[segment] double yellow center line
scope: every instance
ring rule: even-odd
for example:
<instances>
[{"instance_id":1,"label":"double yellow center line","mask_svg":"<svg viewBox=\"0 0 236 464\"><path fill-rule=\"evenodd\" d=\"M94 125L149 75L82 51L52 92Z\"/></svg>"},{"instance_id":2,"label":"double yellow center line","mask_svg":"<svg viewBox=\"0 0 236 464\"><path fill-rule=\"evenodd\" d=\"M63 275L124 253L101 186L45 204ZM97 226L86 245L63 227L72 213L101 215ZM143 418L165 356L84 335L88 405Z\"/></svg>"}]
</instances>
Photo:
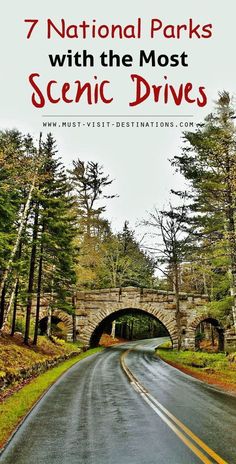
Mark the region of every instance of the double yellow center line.
<instances>
[{"instance_id":1,"label":"double yellow center line","mask_svg":"<svg viewBox=\"0 0 236 464\"><path fill-rule=\"evenodd\" d=\"M155 398L151 395L148 391L139 381L134 375L128 367L125 361L126 355L135 348L126 350L120 357L121 366L123 370L128 378L132 386L142 397L146 402L153 410L169 427L180 439L200 460L202 462L206 464L211 464L215 463L220 464L229 464L209 447L197 436L186 426L169 411ZM212 457L213 461L209 459Z\"/></svg>"}]
</instances>

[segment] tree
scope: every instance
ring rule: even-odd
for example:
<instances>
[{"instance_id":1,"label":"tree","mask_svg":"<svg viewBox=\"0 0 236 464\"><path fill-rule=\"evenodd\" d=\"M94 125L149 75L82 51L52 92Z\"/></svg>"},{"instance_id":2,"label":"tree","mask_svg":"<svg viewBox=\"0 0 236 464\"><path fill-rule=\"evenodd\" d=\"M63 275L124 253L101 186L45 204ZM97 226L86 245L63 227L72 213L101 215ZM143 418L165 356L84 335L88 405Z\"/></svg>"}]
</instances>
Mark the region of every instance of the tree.
<instances>
[{"instance_id":1,"label":"tree","mask_svg":"<svg viewBox=\"0 0 236 464\"><path fill-rule=\"evenodd\" d=\"M38 161L32 139L29 135L24 137L17 131L8 131L0 133L0 144L1 158L0 175L1 179L0 188L0 213L5 220L0 227L0 243L3 247L2 262L0 257L1 266L0 293L0 328L4 325L5 299L7 288L7 283L12 270L13 264L19 248L23 232L26 225L31 203L32 196L36 183L38 168ZM22 175L18 174L22 171Z\"/></svg>"},{"instance_id":2,"label":"tree","mask_svg":"<svg viewBox=\"0 0 236 464\"><path fill-rule=\"evenodd\" d=\"M175 293L176 316L178 335L178 350L181 346L181 326L180 299L179 297L181 281L181 265L187 258L189 248L190 232L186 225L186 210L185 205L179 208L175 208L170 204L169 210L163 211L154 210L154 212L150 213L148 219L144 221L144 224L150 228L152 236L158 237L158 242L152 245L147 247L155 257L155 265L167 278L171 282L172 289Z\"/></svg>"},{"instance_id":3,"label":"tree","mask_svg":"<svg viewBox=\"0 0 236 464\"><path fill-rule=\"evenodd\" d=\"M75 310L71 298L75 288L75 271L76 249L75 242L77 214L74 196L63 165L58 157L53 137L49 133L45 142L40 137L38 150L35 148L33 140L29 135L25 137L17 131L0 133L0 212L5 221L0 223L0 261L1 271L0 276L1 298L0 321L7 327L6 320L13 305L12 336L15 331L18 301L22 307L26 307L26 315L24 341L28 344L32 326L31 315L36 293L36 319L33 343L37 344L38 327L42 293L50 293L49 318L55 307L59 307L71 313Z\"/></svg>"},{"instance_id":4,"label":"tree","mask_svg":"<svg viewBox=\"0 0 236 464\"><path fill-rule=\"evenodd\" d=\"M98 282L98 270L101 267L103 258L103 245L111 233L110 225L103 215L106 209L106 205L102 201L114 198L117 195L106 195L104 190L111 185L112 181L109 176L105 174L102 166L92 161L86 163L79 159L73 162L73 169L69 171L72 187L75 193L76 198L78 225L78 230L76 244L79 250L76 267L77 279L78 286L84 288L94 288Z\"/></svg>"},{"instance_id":5,"label":"tree","mask_svg":"<svg viewBox=\"0 0 236 464\"><path fill-rule=\"evenodd\" d=\"M109 175L105 175L104 172L103 167L93 161L85 162L78 159L73 162L73 170L69 171L73 185L77 195L77 202L80 219L80 223L88 236L95 235L100 226L100 221L102 213L106 211L106 206L101 204L102 200L114 198L117 195L105 195L104 191L112 182L109 177Z\"/></svg>"},{"instance_id":6,"label":"tree","mask_svg":"<svg viewBox=\"0 0 236 464\"><path fill-rule=\"evenodd\" d=\"M65 169L57 155L56 144L51 134L48 134L46 141L42 143L42 151L43 161L41 169L41 182L39 190L39 208L40 213L39 224L38 257L37 293L36 304L36 319L34 335L34 343L36 344L37 340L41 295L43 289L50 294L50 300L48 310L48 334L50 337L51 318L54 307L59 305L63 309L72 312L72 306L70 296L73 292L72 288L75 282L75 277L74 264L75 254L74 239L76 231L75 223L76 219L74 198L71 192L71 187L66 175Z\"/></svg>"},{"instance_id":7,"label":"tree","mask_svg":"<svg viewBox=\"0 0 236 464\"><path fill-rule=\"evenodd\" d=\"M32 242L30 258L29 276L28 281L27 299L26 312L26 319L25 330L24 343L27 344L29 343L30 320L31 316L32 305L34 285L35 267L36 263L37 243L38 236L39 216L39 203L37 202L35 206L34 214L33 227Z\"/></svg>"},{"instance_id":8,"label":"tree","mask_svg":"<svg viewBox=\"0 0 236 464\"><path fill-rule=\"evenodd\" d=\"M115 327L116 330L115 335L131 340L146 338L152 338L162 336L168 336L168 333L165 327L157 320L144 313L142 314L130 312L126 314L117 318L115 322L116 322Z\"/></svg>"},{"instance_id":9,"label":"tree","mask_svg":"<svg viewBox=\"0 0 236 464\"><path fill-rule=\"evenodd\" d=\"M104 243L103 252L103 265L100 272L100 281L104 283L105 286L116 287L134 286L139 287L152 287L154 270L154 262L141 248L134 235L134 231L130 230L128 221L125 221L123 231L117 235L111 234L108 240Z\"/></svg>"},{"instance_id":10,"label":"tree","mask_svg":"<svg viewBox=\"0 0 236 464\"><path fill-rule=\"evenodd\" d=\"M221 92L216 103L216 110L205 119L204 123L199 125L195 132L185 132L185 145L180 156L175 156L172 163L186 178L190 187L187 194L189 201L189 210L195 225L196 234L202 241L203 245L207 244L208 261L212 262L211 256L218 254L222 270L227 267L229 282L229 290L232 300L232 311L233 321L236 329L236 225L235 221L236 201L236 137L236 133L232 118L234 113L234 109L228 92ZM181 196L183 192L177 192Z\"/></svg>"}]
</instances>

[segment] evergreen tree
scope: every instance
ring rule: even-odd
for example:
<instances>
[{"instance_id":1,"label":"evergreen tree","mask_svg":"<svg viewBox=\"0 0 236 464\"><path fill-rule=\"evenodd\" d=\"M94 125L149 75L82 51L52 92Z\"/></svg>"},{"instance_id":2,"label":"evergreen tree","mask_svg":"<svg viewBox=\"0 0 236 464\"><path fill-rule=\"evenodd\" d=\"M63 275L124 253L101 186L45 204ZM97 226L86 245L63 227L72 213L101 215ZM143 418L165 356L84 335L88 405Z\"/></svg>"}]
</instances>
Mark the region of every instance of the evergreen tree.
<instances>
[{"instance_id":1,"label":"evergreen tree","mask_svg":"<svg viewBox=\"0 0 236 464\"><path fill-rule=\"evenodd\" d=\"M5 300L12 274L14 264L26 225L31 204L32 195L35 187L37 176L38 166L38 162L35 149L32 140L30 136L23 137L18 131L6 131L0 133L0 151L1 155L0 174L1 179L0 186L0 213L4 220L0 226L0 264L1 268L0 287L0 328L4 325L6 307ZM13 300L12 296L9 301Z\"/></svg>"},{"instance_id":2,"label":"evergreen tree","mask_svg":"<svg viewBox=\"0 0 236 464\"><path fill-rule=\"evenodd\" d=\"M224 273L229 282L229 292L231 296L231 302L233 320L236 328L236 225L235 221L236 201L236 133L233 121L234 109L228 92L222 92L219 96L214 113L209 115L203 124L199 125L196 131L185 133L186 145L181 154L173 159L173 164L184 176L188 180L190 188L187 194L189 201L189 214L195 226L195 238L201 244L203 253L209 260L215 273L219 273L219 269ZM184 193L178 192L180 196Z\"/></svg>"},{"instance_id":3,"label":"evergreen tree","mask_svg":"<svg viewBox=\"0 0 236 464\"><path fill-rule=\"evenodd\" d=\"M78 224L78 231L76 243L79 251L76 268L78 286L84 288L93 288L102 285L98 281L98 269L101 269L103 258L103 245L111 234L110 226L107 220L103 218L106 208L104 201L115 197L117 195L109 195L105 194L106 188L110 186L112 182L109 176L105 174L102 166L92 161L86 163L79 159L73 162L73 169L69 171L71 180L72 187L75 193L76 197Z\"/></svg>"},{"instance_id":4,"label":"evergreen tree","mask_svg":"<svg viewBox=\"0 0 236 464\"><path fill-rule=\"evenodd\" d=\"M71 188L66 175L65 169L58 157L54 139L51 134L48 134L46 141L42 143L42 149L43 161L41 169L41 182L39 192L39 206L40 210L39 229L38 258L38 272L36 288L37 297L36 306L36 319L34 339L35 344L37 340L41 293L45 292L50 295L50 299L48 317L48 335L50 335L51 316L54 308L58 306L68 311L72 312L72 307L70 295L75 281L74 265L75 251L74 244L75 230L75 218L74 199L71 193Z\"/></svg>"},{"instance_id":5,"label":"evergreen tree","mask_svg":"<svg viewBox=\"0 0 236 464\"><path fill-rule=\"evenodd\" d=\"M153 283L154 266L154 262L141 248L134 235L134 231L130 230L127 220L125 222L123 231L117 235L111 234L108 240L104 243L103 250L103 264L100 271L100 282L102 282L104 286L115 287L135 286L138 287L152 287Z\"/></svg>"},{"instance_id":6,"label":"evergreen tree","mask_svg":"<svg viewBox=\"0 0 236 464\"><path fill-rule=\"evenodd\" d=\"M103 167L93 161L85 162L78 159L73 162L73 170L69 171L73 185L77 195L77 202L80 219L80 224L88 236L95 235L99 229L102 214L106 211L106 206L100 203L105 199L112 199L117 195L106 195L104 191L112 182L108 175L104 174Z\"/></svg>"}]
</instances>

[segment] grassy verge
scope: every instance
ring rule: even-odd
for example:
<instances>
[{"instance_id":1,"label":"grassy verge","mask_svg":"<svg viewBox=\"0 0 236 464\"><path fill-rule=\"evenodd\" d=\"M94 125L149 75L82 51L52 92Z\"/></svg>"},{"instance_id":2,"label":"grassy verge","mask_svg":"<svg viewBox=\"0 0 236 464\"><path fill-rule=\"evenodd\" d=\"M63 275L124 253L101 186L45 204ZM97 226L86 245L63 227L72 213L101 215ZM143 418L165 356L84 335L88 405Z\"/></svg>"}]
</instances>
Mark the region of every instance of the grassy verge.
<instances>
[{"instance_id":1,"label":"grassy verge","mask_svg":"<svg viewBox=\"0 0 236 464\"><path fill-rule=\"evenodd\" d=\"M17 426L28 412L50 386L66 371L77 362L98 351L102 350L102 348L94 348L62 363L58 366L48 371L34 379L27 385L0 404L0 447L2 447Z\"/></svg>"},{"instance_id":2,"label":"grassy verge","mask_svg":"<svg viewBox=\"0 0 236 464\"><path fill-rule=\"evenodd\" d=\"M160 347L155 351L159 357L173 366L183 371L184 372L210 384L223 388L224 390L236 393L236 355L234 354L227 355L223 353L209 353L185 351L173 351L167 348Z\"/></svg>"}]
</instances>

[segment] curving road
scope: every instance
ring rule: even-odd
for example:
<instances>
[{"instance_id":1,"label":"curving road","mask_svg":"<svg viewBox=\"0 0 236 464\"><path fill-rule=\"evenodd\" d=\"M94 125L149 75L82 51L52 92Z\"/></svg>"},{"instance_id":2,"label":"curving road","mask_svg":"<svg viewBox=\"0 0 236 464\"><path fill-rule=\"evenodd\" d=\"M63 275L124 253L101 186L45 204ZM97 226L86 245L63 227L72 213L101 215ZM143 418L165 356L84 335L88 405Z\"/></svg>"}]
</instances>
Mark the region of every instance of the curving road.
<instances>
[{"instance_id":1,"label":"curving road","mask_svg":"<svg viewBox=\"0 0 236 464\"><path fill-rule=\"evenodd\" d=\"M74 366L52 387L32 411L0 457L0 462L6 464L163 464L236 463L236 398L221 392L182 373L153 356L154 348L163 340L157 339L121 345L97 354L85 359Z\"/></svg>"}]
</instances>

